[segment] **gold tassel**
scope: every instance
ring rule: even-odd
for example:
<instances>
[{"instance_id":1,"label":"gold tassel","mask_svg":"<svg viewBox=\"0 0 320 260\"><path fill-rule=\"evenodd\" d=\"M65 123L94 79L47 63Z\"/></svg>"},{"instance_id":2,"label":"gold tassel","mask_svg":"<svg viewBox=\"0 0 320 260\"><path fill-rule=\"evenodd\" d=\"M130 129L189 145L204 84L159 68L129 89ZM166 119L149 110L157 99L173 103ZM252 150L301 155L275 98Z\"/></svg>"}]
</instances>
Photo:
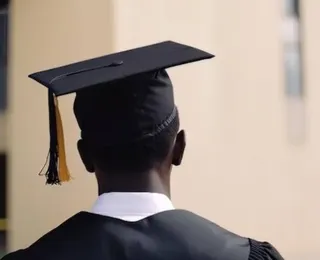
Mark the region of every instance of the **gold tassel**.
<instances>
[{"instance_id":1,"label":"gold tassel","mask_svg":"<svg viewBox=\"0 0 320 260\"><path fill-rule=\"evenodd\" d=\"M67 182L71 180L71 176L69 171L68 168L66 159L65 142L64 137L63 126L61 116L59 109L59 107L58 100L56 96L54 96L56 119L57 136L58 154L59 159L58 162L58 177L60 182Z\"/></svg>"}]
</instances>

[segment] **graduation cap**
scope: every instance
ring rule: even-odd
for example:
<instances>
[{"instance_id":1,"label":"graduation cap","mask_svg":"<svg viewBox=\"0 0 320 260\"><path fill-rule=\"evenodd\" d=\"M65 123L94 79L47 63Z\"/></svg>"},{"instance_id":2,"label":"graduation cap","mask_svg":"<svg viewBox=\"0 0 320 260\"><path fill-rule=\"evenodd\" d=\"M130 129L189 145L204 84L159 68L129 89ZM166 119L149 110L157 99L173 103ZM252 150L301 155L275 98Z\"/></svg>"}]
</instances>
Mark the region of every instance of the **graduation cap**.
<instances>
[{"instance_id":1,"label":"graduation cap","mask_svg":"<svg viewBox=\"0 0 320 260\"><path fill-rule=\"evenodd\" d=\"M57 97L75 92L74 112L80 128L82 138L101 146L110 146L135 142L158 134L175 118L177 111L174 102L172 82L164 69L215 57L211 54L189 46L170 41L158 43L83 61L31 74L29 77L48 88L49 121L50 137L50 147L47 159L45 173L47 184L58 184L71 179L67 165L62 122Z\"/></svg>"}]
</instances>

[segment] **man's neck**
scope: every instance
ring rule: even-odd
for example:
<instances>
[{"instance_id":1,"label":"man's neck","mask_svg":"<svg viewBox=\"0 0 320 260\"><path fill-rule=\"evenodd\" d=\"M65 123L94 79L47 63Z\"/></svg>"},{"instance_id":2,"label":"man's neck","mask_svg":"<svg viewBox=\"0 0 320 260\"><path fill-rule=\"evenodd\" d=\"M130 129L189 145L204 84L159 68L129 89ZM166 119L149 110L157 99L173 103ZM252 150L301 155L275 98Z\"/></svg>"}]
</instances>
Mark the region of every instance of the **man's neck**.
<instances>
[{"instance_id":1,"label":"man's neck","mask_svg":"<svg viewBox=\"0 0 320 260\"><path fill-rule=\"evenodd\" d=\"M170 184L169 180L165 180L161 179L159 173L152 172L152 173L137 175L139 174L129 175L124 175L108 174L108 177L102 179L97 176L98 181L99 195L104 193L117 192L141 192L158 193L163 194L170 197Z\"/></svg>"}]
</instances>

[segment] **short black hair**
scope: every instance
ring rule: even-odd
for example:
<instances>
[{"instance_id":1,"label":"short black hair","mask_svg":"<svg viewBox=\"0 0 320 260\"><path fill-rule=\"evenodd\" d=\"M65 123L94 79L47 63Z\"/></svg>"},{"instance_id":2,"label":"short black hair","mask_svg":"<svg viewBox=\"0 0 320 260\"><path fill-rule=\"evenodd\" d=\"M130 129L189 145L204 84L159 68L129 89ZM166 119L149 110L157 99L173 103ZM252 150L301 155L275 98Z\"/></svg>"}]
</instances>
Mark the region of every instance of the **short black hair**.
<instances>
[{"instance_id":1,"label":"short black hair","mask_svg":"<svg viewBox=\"0 0 320 260\"><path fill-rule=\"evenodd\" d=\"M166 158L179 130L180 123L178 111L176 116L168 126L155 136L146 138L138 142L128 144L109 147L95 147L93 150L94 161L101 170L105 172L130 173L135 174L144 173L163 161Z\"/></svg>"}]
</instances>

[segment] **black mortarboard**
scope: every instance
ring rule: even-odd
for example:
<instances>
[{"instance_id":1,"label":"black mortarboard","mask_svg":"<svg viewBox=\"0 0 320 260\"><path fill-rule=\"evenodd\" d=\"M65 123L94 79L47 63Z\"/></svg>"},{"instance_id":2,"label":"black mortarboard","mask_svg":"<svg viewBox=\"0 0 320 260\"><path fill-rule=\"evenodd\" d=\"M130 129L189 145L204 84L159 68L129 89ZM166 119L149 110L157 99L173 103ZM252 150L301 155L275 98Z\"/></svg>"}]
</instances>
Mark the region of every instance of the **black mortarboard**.
<instances>
[{"instance_id":1,"label":"black mortarboard","mask_svg":"<svg viewBox=\"0 0 320 260\"><path fill-rule=\"evenodd\" d=\"M57 97L63 95L76 92L74 110L81 132L81 137L99 145L108 146L127 143L137 141L149 136L154 136L167 126L176 115L176 108L174 102L172 83L165 69L176 66L211 58L215 56L211 54L195 48L170 41L164 42L116 53L32 74L28 76L48 88L50 133L50 148L48 158L48 167L46 174L48 184L58 184L63 181L68 181L70 177L66 162L64 144L63 130Z\"/></svg>"}]
</instances>

